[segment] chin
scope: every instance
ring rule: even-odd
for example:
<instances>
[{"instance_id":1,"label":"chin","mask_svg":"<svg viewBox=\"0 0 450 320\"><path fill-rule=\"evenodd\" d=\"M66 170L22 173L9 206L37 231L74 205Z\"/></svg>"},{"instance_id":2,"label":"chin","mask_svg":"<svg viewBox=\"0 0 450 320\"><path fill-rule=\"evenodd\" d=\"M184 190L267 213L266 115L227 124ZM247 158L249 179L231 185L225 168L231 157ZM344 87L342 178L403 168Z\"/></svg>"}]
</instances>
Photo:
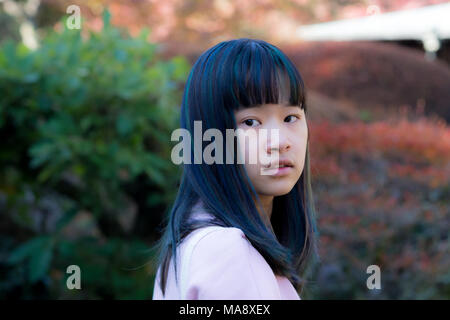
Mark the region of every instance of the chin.
<instances>
[{"instance_id":1,"label":"chin","mask_svg":"<svg viewBox=\"0 0 450 320\"><path fill-rule=\"evenodd\" d=\"M261 190L261 192L259 193L269 196L282 196L287 194L292 190L293 186L282 186L278 188L266 188L265 190Z\"/></svg>"}]
</instances>

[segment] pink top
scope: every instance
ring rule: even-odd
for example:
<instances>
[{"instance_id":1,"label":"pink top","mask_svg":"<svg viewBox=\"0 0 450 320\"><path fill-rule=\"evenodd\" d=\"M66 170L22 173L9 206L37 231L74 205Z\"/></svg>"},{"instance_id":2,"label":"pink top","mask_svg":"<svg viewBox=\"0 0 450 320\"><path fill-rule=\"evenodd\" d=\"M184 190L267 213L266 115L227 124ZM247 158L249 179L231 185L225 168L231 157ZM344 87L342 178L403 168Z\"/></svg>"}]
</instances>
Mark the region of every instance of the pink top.
<instances>
[{"instance_id":1,"label":"pink top","mask_svg":"<svg viewBox=\"0 0 450 320\"><path fill-rule=\"evenodd\" d=\"M153 292L153 300L280 300L301 300L292 284L286 277L275 275L269 265L258 251L254 248L240 229L233 227L207 226L193 231L178 245L177 258L178 285L176 284L173 263L173 258L170 263L165 296L163 296L159 284L160 267L158 267Z\"/></svg>"}]
</instances>

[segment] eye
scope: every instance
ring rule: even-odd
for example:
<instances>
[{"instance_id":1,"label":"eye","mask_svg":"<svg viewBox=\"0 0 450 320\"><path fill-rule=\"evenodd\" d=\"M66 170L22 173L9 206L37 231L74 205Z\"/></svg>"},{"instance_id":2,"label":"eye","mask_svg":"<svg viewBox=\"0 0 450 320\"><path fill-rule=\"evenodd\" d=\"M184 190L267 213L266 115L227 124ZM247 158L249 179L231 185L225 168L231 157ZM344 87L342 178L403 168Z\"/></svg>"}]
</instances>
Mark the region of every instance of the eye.
<instances>
[{"instance_id":1,"label":"eye","mask_svg":"<svg viewBox=\"0 0 450 320\"><path fill-rule=\"evenodd\" d=\"M250 127L253 127L258 125L261 123L258 120L254 119L247 119L243 121L244 124Z\"/></svg>"},{"instance_id":2,"label":"eye","mask_svg":"<svg viewBox=\"0 0 450 320\"><path fill-rule=\"evenodd\" d=\"M285 122L289 122L288 123L297 121L299 118L299 116L295 115L291 115L287 116L284 120Z\"/></svg>"}]
</instances>

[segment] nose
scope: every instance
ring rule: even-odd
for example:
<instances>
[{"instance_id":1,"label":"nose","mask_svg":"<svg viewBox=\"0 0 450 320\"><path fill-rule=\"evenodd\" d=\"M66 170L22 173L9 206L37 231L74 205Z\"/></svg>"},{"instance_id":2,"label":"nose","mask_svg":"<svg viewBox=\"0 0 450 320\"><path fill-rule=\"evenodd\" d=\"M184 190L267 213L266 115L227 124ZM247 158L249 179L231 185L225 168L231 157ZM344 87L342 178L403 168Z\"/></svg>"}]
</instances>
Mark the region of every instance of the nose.
<instances>
[{"instance_id":1,"label":"nose","mask_svg":"<svg viewBox=\"0 0 450 320\"><path fill-rule=\"evenodd\" d=\"M283 153L291 149L291 142L287 135L283 133L283 130L279 129L274 129L276 130L271 129L273 130L269 130L268 138L266 147L266 151L269 155L270 154L274 151L281 153Z\"/></svg>"}]
</instances>

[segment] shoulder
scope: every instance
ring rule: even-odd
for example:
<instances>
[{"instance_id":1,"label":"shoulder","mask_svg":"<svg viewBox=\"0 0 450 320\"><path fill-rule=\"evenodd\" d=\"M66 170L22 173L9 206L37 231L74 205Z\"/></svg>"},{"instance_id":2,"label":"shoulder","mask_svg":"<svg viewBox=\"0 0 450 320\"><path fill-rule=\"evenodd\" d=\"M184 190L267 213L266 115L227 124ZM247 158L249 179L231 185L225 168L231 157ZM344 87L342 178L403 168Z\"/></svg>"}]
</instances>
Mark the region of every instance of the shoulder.
<instances>
[{"instance_id":1,"label":"shoulder","mask_svg":"<svg viewBox=\"0 0 450 320\"><path fill-rule=\"evenodd\" d=\"M213 242L217 245L224 244L231 244L231 243L243 245L249 243L244 233L241 229L234 227L211 226L207 226L195 230L190 234L186 237L185 242L195 242L194 246L202 245Z\"/></svg>"},{"instance_id":2,"label":"shoulder","mask_svg":"<svg viewBox=\"0 0 450 320\"><path fill-rule=\"evenodd\" d=\"M208 226L195 230L185 238L183 247L182 248L183 251L188 251L188 254L198 260L207 259L212 257L216 259L218 254L222 259L228 256L247 255L249 250L253 248L241 229L234 227Z\"/></svg>"},{"instance_id":3,"label":"shoulder","mask_svg":"<svg viewBox=\"0 0 450 320\"><path fill-rule=\"evenodd\" d=\"M191 247L188 254L182 262L188 265L187 275L189 286L187 296L203 299L228 298L259 298L263 297L272 298L277 292L275 277L270 267L261 255L251 244L241 229L233 227L211 227L202 228L194 231L187 240L186 244Z\"/></svg>"}]
</instances>

